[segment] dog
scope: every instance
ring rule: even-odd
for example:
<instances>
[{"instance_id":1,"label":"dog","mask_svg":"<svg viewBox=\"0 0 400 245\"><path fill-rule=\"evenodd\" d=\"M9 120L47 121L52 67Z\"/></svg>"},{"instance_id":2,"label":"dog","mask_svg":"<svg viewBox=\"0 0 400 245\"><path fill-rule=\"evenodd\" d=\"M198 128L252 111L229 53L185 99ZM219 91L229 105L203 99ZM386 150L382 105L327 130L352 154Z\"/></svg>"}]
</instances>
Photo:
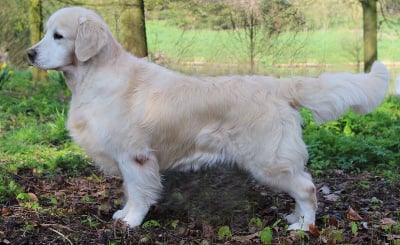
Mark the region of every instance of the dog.
<instances>
[{"instance_id":1,"label":"dog","mask_svg":"<svg viewBox=\"0 0 400 245\"><path fill-rule=\"evenodd\" d=\"M73 140L87 151L98 167L108 174L123 176L126 199L124 207L114 213L113 219L125 221L131 228L140 225L151 205L155 204L162 189L160 171L168 169L188 170L222 163L233 164L248 172L259 182L276 190L288 193L295 201L295 210L286 217L290 230L309 230L310 225L314 225L317 206L316 188L309 173L304 169L308 159L307 147L302 139L300 108L304 107L309 109L317 123L335 120L350 108L360 114L369 113L384 100L388 87L389 75L385 65L377 61L373 64L371 72L367 74L338 73L321 75L317 77L297 77L288 79L251 75L246 76L192 77L175 72L128 53L113 37L107 26L97 13L81 7L67 7L57 11L47 20L45 38L26 51L30 64L42 69L55 69L63 72L72 95L68 116L67 127Z\"/></svg>"}]
</instances>

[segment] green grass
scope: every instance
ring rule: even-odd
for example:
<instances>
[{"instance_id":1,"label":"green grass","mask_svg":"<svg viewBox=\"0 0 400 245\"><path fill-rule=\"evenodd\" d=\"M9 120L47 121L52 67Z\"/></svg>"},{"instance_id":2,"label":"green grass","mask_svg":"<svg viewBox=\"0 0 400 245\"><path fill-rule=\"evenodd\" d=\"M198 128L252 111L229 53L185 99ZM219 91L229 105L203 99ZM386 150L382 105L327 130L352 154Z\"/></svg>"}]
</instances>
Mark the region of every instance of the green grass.
<instances>
[{"instance_id":1,"label":"green grass","mask_svg":"<svg viewBox=\"0 0 400 245\"><path fill-rule=\"evenodd\" d=\"M49 81L40 82L36 84L32 82L32 77L30 71L16 71L11 79L4 85L0 91L0 173L0 203L4 201L9 197L18 195L19 191L18 187L13 180L13 175L24 169L32 169L39 174L45 171L57 171L63 168L78 169L82 163L87 161L83 153L76 145L72 143L65 128L67 105L66 99L69 95L64 83L58 79L58 75L50 74Z\"/></svg>"},{"instance_id":2,"label":"green grass","mask_svg":"<svg viewBox=\"0 0 400 245\"><path fill-rule=\"evenodd\" d=\"M146 23L149 50L154 53L161 52L174 61L190 61L226 63L235 62L242 62L246 60L246 54L243 50L243 44L235 36L231 30L223 30L217 31L201 29L199 30L184 30L177 27L168 22L151 20ZM302 54L294 58L293 63L338 64L356 62L356 58L350 54L350 49L354 49L355 45L362 45L362 30L333 29L331 30L319 30L311 32L303 32L298 34L299 40L306 40L304 46ZM378 49L379 59L388 62L397 61L400 56L400 44L398 41L398 34L391 29L383 28L379 34ZM274 61L280 63L287 63L288 60L280 59ZM265 63L269 63L261 55L260 60Z\"/></svg>"},{"instance_id":3,"label":"green grass","mask_svg":"<svg viewBox=\"0 0 400 245\"><path fill-rule=\"evenodd\" d=\"M229 53L233 47L233 43L230 37L230 32L226 31L194 30L184 30L170 25L166 22L160 21L146 21L148 47L153 53L161 52L178 61L197 61L220 62L225 62L233 57Z\"/></svg>"}]
</instances>

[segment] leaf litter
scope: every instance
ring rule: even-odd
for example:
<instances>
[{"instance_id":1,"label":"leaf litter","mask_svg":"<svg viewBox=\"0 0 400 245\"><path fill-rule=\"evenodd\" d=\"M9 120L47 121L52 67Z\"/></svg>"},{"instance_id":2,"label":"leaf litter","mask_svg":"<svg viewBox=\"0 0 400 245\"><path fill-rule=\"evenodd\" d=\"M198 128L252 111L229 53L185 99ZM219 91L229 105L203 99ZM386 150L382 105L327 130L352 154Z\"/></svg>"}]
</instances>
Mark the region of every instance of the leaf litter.
<instances>
[{"instance_id":1,"label":"leaf litter","mask_svg":"<svg viewBox=\"0 0 400 245\"><path fill-rule=\"evenodd\" d=\"M310 232L288 232L284 216L293 210L294 202L287 194L276 193L260 185L246 174L236 169L216 168L189 173L165 172L164 193L158 204L153 206L145 219L146 227L127 228L124 223L112 221L112 214L123 205L122 180L115 177L105 177L92 167L78 173L65 172L37 174L29 170L20 171L14 178L27 194L27 199L0 200L0 244L183 244L262 244L262 234L271 234L271 244L339 244L343 243L362 244L400 244L400 202L399 183L386 183L383 179L366 173L351 175L339 170L331 170L314 178L319 192L319 206L315 226L310 227ZM226 226L231 234L220 239L217 235L220 228ZM260 222L255 226L248 223L254 218Z\"/></svg>"}]
</instances>

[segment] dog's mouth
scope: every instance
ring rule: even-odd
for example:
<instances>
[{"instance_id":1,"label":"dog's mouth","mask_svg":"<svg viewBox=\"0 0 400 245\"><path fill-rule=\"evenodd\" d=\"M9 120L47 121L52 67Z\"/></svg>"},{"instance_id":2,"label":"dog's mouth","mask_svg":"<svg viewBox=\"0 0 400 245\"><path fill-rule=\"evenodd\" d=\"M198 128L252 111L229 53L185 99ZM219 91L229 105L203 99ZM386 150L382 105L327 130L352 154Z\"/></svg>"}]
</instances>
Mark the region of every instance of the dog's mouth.
<instances>
[{"instance_id":1,"label":"dog's mouth","mask_svg":"<svg viewBox=\"0 0 400 245\"><path fill-rule=\"evenodd\" d=\"M29 66L32 66L41 69L45 70L52 69L57 70L57 68L53 68L45 67L40 64L37 62L38 52L34 49L28 49L27 52L27 58Z\"/></svg>"}]
</instances>

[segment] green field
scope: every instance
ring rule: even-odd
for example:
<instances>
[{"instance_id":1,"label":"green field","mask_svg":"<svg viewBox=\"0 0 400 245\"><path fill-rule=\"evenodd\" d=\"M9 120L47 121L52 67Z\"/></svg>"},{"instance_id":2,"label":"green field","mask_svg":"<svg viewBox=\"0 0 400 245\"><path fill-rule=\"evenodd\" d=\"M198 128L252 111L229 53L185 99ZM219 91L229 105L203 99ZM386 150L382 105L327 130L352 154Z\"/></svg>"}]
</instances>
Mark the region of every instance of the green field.
<instances>
[{"instance_id":1,"label":"green field","mask_svg":"<svg viewBox=\"0 0 400 245\"><path fill-rule=\"evenodd\" d=\"M248 55L243 47L245 43L239 41L233 31L227 30L222 31L202 30L183 30L163 21L147 21L147 35L149 50L154 55L163 54L169 63L187 63L192 64L211 63L226 64L242 66L248 62ZM340 67L347 67L349 71L355 70L355 64L351 70L348 65L357 63L357 56L353 53L356 48L361 48L358 58L362 60L363 55L362 50L362 34L361 30L356 31L343 29L333 29L331 30L321 30L310 32L303 32L298 34L298 39L303 42L301 54L292 58L289 62L300 64L306 63L320 66L329 65ZM397 33L389 29L383 29L379 35L378 46L378 59L389 64L398 61L400 56L400 42L398 42L399 37ZM265 57L260 54L258 61L261 68L273 72L272 64L287 64L290 60L286 57ZM286 38L283 34L282 39Z\"/></svg>"}]
</instances>

